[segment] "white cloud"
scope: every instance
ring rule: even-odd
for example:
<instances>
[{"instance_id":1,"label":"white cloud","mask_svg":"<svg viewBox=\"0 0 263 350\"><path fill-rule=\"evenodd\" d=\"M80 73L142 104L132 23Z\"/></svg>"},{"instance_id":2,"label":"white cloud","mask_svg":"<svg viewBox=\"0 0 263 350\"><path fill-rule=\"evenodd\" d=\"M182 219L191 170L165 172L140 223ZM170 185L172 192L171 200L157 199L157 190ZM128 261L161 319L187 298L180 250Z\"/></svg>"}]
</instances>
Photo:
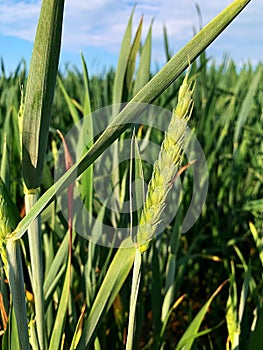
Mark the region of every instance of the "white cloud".
<instances>
[{"instance_id":1,"label":"white cloud","mask_svg":"<svg viewBox=\"0 0 263 350\"><path fill-rule=\"evenodd\" d=\"M34 38L38 17L40 9L40 5L41 1L16 1L0 0L0 16L1 20L0 25L0 34L6 36L12 36L23 39L32 41Z\"/></svg>"}]
</instances>

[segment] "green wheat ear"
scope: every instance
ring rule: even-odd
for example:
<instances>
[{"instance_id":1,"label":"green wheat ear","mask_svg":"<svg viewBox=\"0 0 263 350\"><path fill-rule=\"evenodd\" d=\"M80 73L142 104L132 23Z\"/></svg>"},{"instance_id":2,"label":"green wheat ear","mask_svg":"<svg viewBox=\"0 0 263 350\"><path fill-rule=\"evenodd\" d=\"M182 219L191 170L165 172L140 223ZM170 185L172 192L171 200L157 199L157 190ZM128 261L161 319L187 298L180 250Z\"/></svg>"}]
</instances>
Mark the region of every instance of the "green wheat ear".
<instances>
[{"instance_id":1,"label":"green wheat ear","mask_svg":"<svg viewBox=\"0 0 263 350\"><path fill-rule=\"evenodd\" d=\"M188 81L188 73L187 73L179 90L177 105L173 112L171 121L164 139L162 143L158 159L154 164L152 176L148 186L148 189L140 220L137 236L137 244L138 248L141 253L145 252L148 248L150 243L156 232L158 224L162 221L161 216L166 204L165 201L168 193L171 188L174 179L181 164L183 153L185 140L184 137L188 121L191 115L194 103L192 97L194 89L194 84L189 84Z\"/></svg>"},{"instance_id":2,"label":"green wheat ear","mask_svg":"<svg viewBox=\"0 0 263 350\"><path fill-rule=\"evenodd\" d=\"M7 235L13 231L17 225L19 221L19 214L17 209L11 198L5 185L1 177L0 178L0 253L4 267L5 272L7 277L7 264L6 245L6 241Z\"/></svg>"}]
</instances>

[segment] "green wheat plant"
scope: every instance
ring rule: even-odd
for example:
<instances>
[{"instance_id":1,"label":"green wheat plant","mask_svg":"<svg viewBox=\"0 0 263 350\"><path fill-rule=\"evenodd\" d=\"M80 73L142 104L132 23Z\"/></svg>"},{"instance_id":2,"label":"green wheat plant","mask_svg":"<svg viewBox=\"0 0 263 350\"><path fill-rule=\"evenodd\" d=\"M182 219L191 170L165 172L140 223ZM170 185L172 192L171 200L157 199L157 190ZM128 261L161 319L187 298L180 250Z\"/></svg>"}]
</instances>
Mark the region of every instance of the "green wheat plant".
<instances>
[{"instance_id":1,"label":"green wheat plant","mask_svg":"<svg viewBox=\"0 0 263 350\"><path fill-rule=\"evenodd\" d=\"M64 4L62 0L43 0L29 73L22 62L14 73L8 77L2 61L0 72L0 172L0 248L2 263L0 286L1 344L3 350L22 349L79 349L162 349L219 348L250 344L255 347L262 330L262 200L263 104L262 63L255 67L249 64L238 69L234 62L226 59L219 65L209 61L205 50L248 4L250 0L235 0L190 40L183 48L173 55L169 46L166 29L164 34L167 62L156 74L151 72L152 22L143 43L142 36L143 18L134 31L132 26L135 8L130 16L121 47L117 68L96 76L89 75L84 56L81 54L82 72L75 68L67 68L63 74L58 69ZM111 213L99 202L94 189L96 178L92 164L111 144L130 135L130 126L139 115L145 103L153 102L173 112L173 118L165 136L155 130L134 130L134 151L140 158L135 139L143 134L145 146L156 140L162 147L152 171L140 161L135 167L139 178L145 173L148 184L148 192L142 213L138 212L139 231L134 242L129 238L123 241L118 249L100 246L86 240L71 229L61 212L56 199L57 193L68 189L75 180L85 205L97 218L116 227L122 223L122 215ZM207 157L211 190L200 218L187 234L182 233L181 221L191 198L191 175L187 170L181 178L185 191L176 216L164 231L160 239L154 239L165 208L165 201L181 166L183 154L185 128L189 124L198 137ZM54 183L53 173L59 150L58 132L63 135L85 115L81 143L87 134L92 136L81 157ZM93 128L92 111L105 106L127 102L100 136L93 140ZM121 164L112 178L114 193L121 204L129 194L128 166ZM117 163L121 156L116 145L114 156ZM101 227L91 227L97 235L102 235ZM68 207L72 206L72 198L68 195ZM189 77L198 77L194 84Z\"/></svg>"},{"instance_id":2,"label":"green wheat plant","mask_svg":"<svg viewBox=\"0 0 263 350\"><path fill-rule=\"evenodd\" d=\"M163 211L166 205L166 200L168 193L172 186L182 161L183 152L185 145L185 136L187 123L191 116L193 108L193 101L192 97L194 89L194 84L189 83L187 73L179 89L177 105L173 112L170 123L159 153L158 160L154 163L152 176L148 186L145 202L142 211L136 238L137 251L135 255L131 295L128 332L126 350L132 350L135 331L135 321L136 303L139 289L141 272L141 265L142 261L141 254L145 252L149 247L151 241L154 237L158 225L162 220Z\"/></svg>"},{"instance_id":3,"label":"green wheat plant","mask_svg":"<svg viewBox=\"0 0 263 350\"><path fill-rule=\"evenodd\" d=\"M20 326L17 325L18 333L18 343L21 349L29 349L29 345L27 325L28 321L27 316L25 299L24 280L23 271L20 248L20 241L12 242L7 240L7 236L17 224L19 220L19 214L17 209L10 196L3 180L0 177L0 253L6 275L9 281L12 298L12 301L17 322Z\"/></svg>"}]
</instances>

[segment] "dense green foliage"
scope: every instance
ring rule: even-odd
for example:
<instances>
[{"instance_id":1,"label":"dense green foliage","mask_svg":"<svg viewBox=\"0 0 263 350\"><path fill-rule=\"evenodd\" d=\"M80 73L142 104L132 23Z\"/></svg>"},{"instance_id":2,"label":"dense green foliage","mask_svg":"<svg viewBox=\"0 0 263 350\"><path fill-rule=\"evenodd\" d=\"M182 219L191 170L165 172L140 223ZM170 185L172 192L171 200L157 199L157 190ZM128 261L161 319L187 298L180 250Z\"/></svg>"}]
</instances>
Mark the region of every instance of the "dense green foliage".
<instances>
[{"instance_id":1,"label":"dense green foliage","mask_svg":"<svg viewBox=\"0 0 263 350\"><path fill-rule=\"evenodd\" d=\"M178 298L185 294L184 300L171 311L162 341L165 349L173 349L191 320L213 293L228 278L229 284L225 286L213 302L202 324L202 331L219 326L196 341L197 348L222 349L231 333L240 326L241 332L240 348L246 348L246 343L254 317L253 311L261 312L262 294L262 245L263 177L262 173L263 159L263 68L262 63L253 68L249 63L239 68L231 61L226 60L219 65L211 62L203 54L191 67L191 75L197 75L194 97L195 104L190 125L204 149L209 170L209 191L201 217L189 231L181 235L180 226L191 197L191 173L183 175L183 200L175 220L155 242L144 256L144 266L141 290L139 294L137 321L137 348L156 348L162 328L161 315L168 293L172 293L170 308ZM69 348L80 314L86 319L115 251L95 245L73 234L72 251L72 278L67 317L65 321L65 348ZM0 110L1 176L8 184L12 195L22 215L24 209L22 196L23 188L21 179L20 146L18 127L18 117L21 95L21 88L25 83L26 74L23 65L8 77L3 66L0 81ZM54 315L63 286L63 275L66 271L67 251L68 247L67 224L56 210L56 206L52 204L42 215L44 267L44 283L47 332L51 335ZM58 129L65 134L74 123L63 92L62 85L70 97L78 117L82 116L85 99L83 73L75 69L69 69L60 77L61 81L56 90L52 115L47 160L41 187L43 192L53 181L52 174L56 149L61 142L54 130ZM130 291L130 275L100 323L95 344L103 349L122 349L126 337L127 319ZM111 104L114 78L113 70L99 76L92 76L89 80L90 101L92 111ZM171 110L176 104L177 94L182 78L179 78L155 103ZM23 236L23 253L29 319L33 300L30 299L31 283L27 269L29 265L27 239ZM2 277L1 290L3 298L1 309L8 313L9 307L7 287ZM243 317L238 316L239 307L244 311ZM231 328L231 317L237 325ZM1 329L6 326L2 316ZM78 329L83 329L81 317ZM109 215L106 220L112 220ZM53 281L55 276L61 276Z\"/></svg>"},{"instance_id":2,"label":"dense green foliage","mask_svg":"<svg viewBox=\"0 0 263 350\"><path fill-rule=\"evenodd\" d=\"M238 69L234 63L226 60L219 66L208 60L204 51L247 5L251 0L235 0L203 28L171 58L166 30L164 36L167 63L155 75L150 73L151 51L151 25L144 43L141 43L142 19L132 39L133 9L125 32L116 69L102 75L89 78L85 58L81 56L82 70L68 69L57 77L64 0L43 0L29 73L20 65L12 75L7 76L2 62L0 80L0 107L1 181L0 192L1 257L4 265L1 269L0 290L2 350L117 349L222 349L259 349L262 330L262 273L263 255L262 232L262 63L253 68L249 63ZM153 173L154 179L147 195L150 199L145 230L147 244L140 247L140 231L135 229L136 223L141 223L143 209L133 207L143 201L145 186L141 180L148 182ZM97 183L103 184L108 179L115 199L114 207L108 208L97 193ZM203 211L194 226L189 227L188 207L200 213L202 198L201 190L206 187L209 172L210 187ZM189 138L182 122L188 109L192 111L192 98L195 103ZM199 140L207 158L207 167L200 150L187 159L196 136ZM177 105L169 127L159 130L156 123L164 124L164 108L171 112ZM16 227L9 224L15 204L21 217ZM76 123L79 136L74 140L63 137ZM76 204L76 194L82 198L81 206L89 211L95 219L83 214ZM178 146L187 156L180 156L180 169L173 169ZM145 109L146 105L154 102L163 109L153 113ZM151 237L152 225L162 226L162 235ZM160 163L151 164L159 157L153 149L161 145ZM141 112L147 118L145 122L133 123ZM99 155L106 168L96 172ZM112 105L104 114L95 112L101 107ZM122 236L122 227L129 228L130 237ZM58 194L63 192L65 201L61 208ZM180 178L183 191L174 193ZM166 221L168 212L174 213L173 221ZM162 167L163 176L156 177L161 168L158 164L171 165ZM56 177L57 163L64 171ZM181 80L187 67L189 79ZM154 117L153 125L147 127L149 118ZM123 158L126 150L131 150L127 158ZM106 202L111 201L111 194L107 193ZM128 210L122 210L130 199ZM101 134L96 134L97 123ZM129 101L124 107L118 104ZM130 140L131 144L126 147L125 142ZM73 154L80 150L80 157Z\"/></svg>"}]
</instances>

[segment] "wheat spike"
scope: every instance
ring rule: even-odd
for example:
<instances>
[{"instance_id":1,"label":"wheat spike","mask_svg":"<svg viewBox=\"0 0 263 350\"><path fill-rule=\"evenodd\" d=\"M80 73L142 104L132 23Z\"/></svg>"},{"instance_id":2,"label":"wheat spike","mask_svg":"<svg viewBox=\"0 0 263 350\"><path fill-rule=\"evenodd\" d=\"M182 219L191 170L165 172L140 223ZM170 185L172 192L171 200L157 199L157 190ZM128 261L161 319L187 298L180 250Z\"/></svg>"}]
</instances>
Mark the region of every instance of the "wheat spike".
<instances>
[{"instance_id":1,"label":"wheat spike","mask_svg":"<svg viewBox=\"0 0 263 350\"><path fill-rule=\"evenodd\" d=\"M147 250L150 242L154 236L158 225L162 220L161 216L166 204L165 200L178 170L181 164L184 147L184 139L187 123L191 115L193 107L193 101L192 97L194 89L194 85L188 83L188 75L187 73L179 90L177 105L173 112L171 121L170 123L159 153L158 159L154 164L152 176L148 186L148 189L140 220L137 236L137 243L139 251L142 253Z\"/></svg>"},{"instance_id":2,"label":"wheat spike","mask_svg":"<svg viewBox=\"0 0 263 350\"><path fill-rule=\"evenodd\" d=\"M17 225L19 220L19 214L17 209L11 198L3 181L0 176L0 253L4 267L6 275L7 277L7 266L6 243L6 239L7 235L13 231Z\"/></svg>"}]
</instances>

